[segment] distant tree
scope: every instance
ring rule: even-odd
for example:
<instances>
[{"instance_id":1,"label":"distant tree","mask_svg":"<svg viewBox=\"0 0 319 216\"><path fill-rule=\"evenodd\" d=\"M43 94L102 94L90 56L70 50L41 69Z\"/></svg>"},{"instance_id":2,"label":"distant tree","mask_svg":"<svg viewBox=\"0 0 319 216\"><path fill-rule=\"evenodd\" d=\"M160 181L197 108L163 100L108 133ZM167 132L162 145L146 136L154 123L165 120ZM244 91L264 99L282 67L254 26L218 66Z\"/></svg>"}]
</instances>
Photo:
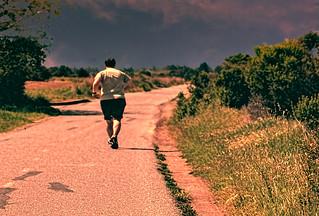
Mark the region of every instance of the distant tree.
<instances>
[{"instance_id":1,"label":"distant tree","mask_svg":"<svg viewBox=\"0 0 319 216\"><path fill-rule=\"evenodd\" d=\"M52 75L60 77L64 76L69 77L74 75L73 71L70 67L63 65L61 66L57 69L55 74Z\"/></svg>"},{"instance_id":2,"label":"distant tree","mask_svg":"<svg viewBox=\"0 0 319 216\"><path fill-rule=\"evenodd\" d=\"M214 71L218 74L221 72L222 68L219 64L218 66L215 67Z\"/></svg>"},{"instance_id":3,"label":"distant tree","mask_svg":"<svg viewBox=\"0 0 319 216\"><path fill-rule=\"evenodd\" d=\"M89 77L90 75L90 74L86 69L82 68L78 69L74 69L74 72L75 76L80 77Z\"/></svg>"},{"instance_id":4,"label":"distant tree","mask_svg":"<svg viewBox=\"0 0 319 216\"><path fill-rule=\"evenodd\" d=\"M53 76L52 75L49 70L49 69L45 68L47 67L42 66L40 67L27 76L27 80L40 81L44 81L49 79Z\"/></svg>"},{"instance_id":5,"label":"distant tree","mask_svg":"<svg viewBox=\"0 0 319 216\"><path fill-rule=\"evenodd\" d=\"M317 33L311 32L307 34L300 38L300 40L304 46L308 51L311 51L316 48L318 49L319 47L319 35Z\"/></svg>"},{"instance_id":6,"label":"distant tree","mask_svg":"<svg viewBox=\"0 0 319 216\"><path fill-rule=\"evenodd\" d=\"M212 70L209 65L205 62L201 63L198 69L199 71L203 71L208 72L212 71Z\"/></svg>"},{"instance_id":7,"label":"distant tree","mask_svg":"<svg viewBox=\"0 0 319 216\"><path fill-rule=\"evenodd\" d=\"M174 65L170 65L166 66L166 69L169 70L177 70L178 68L178 66Z\"/></svg>"},{"instance_id":8,"label":"distant tree","mask_svg":"<svg viewBox=\"0 0 319 216\"><path fill-rule=\"evenodd\" d=\"M129 76L133 76L135 72L134 68L130 67L128 68L124 68L122 69L124 73L125 71Z\"/></svg>"}]
</instances>

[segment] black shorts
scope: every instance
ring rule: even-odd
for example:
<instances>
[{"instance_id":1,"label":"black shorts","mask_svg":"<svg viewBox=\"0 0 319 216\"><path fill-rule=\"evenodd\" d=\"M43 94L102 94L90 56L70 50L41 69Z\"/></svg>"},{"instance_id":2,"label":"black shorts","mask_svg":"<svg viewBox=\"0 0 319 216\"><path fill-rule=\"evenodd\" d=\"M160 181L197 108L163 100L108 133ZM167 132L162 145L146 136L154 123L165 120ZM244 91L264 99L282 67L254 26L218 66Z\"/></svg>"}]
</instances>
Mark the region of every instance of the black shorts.
<instances>
[{"instance_id":1,"label":"black shorts","mask_svg":"<svg viewBox=\"0 0 319 216\"><path fill-rule=\"evenodd\" d=\"M123 117L124 110L126 105L126 103L125 99L121 98L122 99L101 100L100 103L101 107L104 117L105 120L113 120L111 119L121 120Z\"/></svg>"}]
</instances>

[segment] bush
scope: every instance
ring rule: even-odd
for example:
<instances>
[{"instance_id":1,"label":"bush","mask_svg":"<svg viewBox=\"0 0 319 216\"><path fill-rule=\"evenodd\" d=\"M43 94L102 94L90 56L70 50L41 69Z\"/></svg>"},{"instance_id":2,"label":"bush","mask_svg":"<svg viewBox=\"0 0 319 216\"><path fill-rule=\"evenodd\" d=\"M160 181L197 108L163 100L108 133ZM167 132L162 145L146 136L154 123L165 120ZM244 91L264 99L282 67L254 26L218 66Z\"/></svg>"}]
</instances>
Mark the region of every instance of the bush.
<instances>
[{"instance_id":1,"label":"bush","mask_svg":"<svg viewBox=\"0 0 319 216\"><path fill-rule=\"evenodd\" d=\"M148 70L142 70L140 73L140 74L148 76L152 76L152 73Z\"/></svg>"},{"instance_id":2,"label":"bush","mask_svg":"<svg viewBox=\"0 0 319 216\"><path fill-rule=\"evenodd\" d=\"M318 94L311 97L301 97L301 98L297 104L294 109L294 114L297 119L305 124L306 127L312 130L319 132L319 94Z\"/></svg>"},{"instance_id":3,"label":"bush","mask_svg":"<svg viewBox=\"0 0 319 216\"><path fill-rule=\"evenodd\" d=\"M308 50L304 46L303 42L299 40L287 40L282 43L274 45L266 45L258 46L255 51L257 55L252 60L249 66L248 80L251 91L253 95L261 96L266 106L270 108L276 114L281 114L287 111L291 114L292 106L296 104L302 95L308 96L317 93L319 90L319 74L315 68L315 61Z\"/></svg>"},{"instance_id":4,"label":"bush","mask_svg":"<svg viewBox=\"0 0 319 216\"><path fill-rule=\"evenodd\" d=\"M188 116L192 116L196 114L197 110L198 102L199 101L193 98L195 97L192 97L188 99L187 100L182 92L181 91L178 95L177 106L174 119L178 120L182 120L184 118Z\"/></svg>"},{"instance_id":5,"label":"bush","mask_svg":"<svg viewBox=\"0 0 319 216\"><path fill-rule=\"evenodd\" d=\"M143 89L143 90L147 92L147 91L151 91L153 87L154 86L150 83L146 82L143 82L139 84L139 87Z\"/></svg>"},{"instance_id":6,"label":"bush","mask_svg":"<svg viewBox=\"0 0 319 216\"><path fill-rule=\"evenodd\" d=\"M220 88L219 92L221 103L226 106L237 108L241 108L243 105L247 105L250 97L250 90L246 81L245 76L247 64L250 58L249 55L239 53L239 54L226 58L224 63L220 67L219 74L216 80L216 86Z\"/></svg>"},{"instance_id":7,"label":"bush","mask_svg":"<svg viewBox=\"0 0 319 216\"><path fill-rule=\"evenodd\" d=\"M122 71L126 73L126 74L130 76L134 76L135 71L134 68L130 67L128 68L123 68Z\"/></svg>"},{"instance_id":8,"label":"bush","mask_svg":"<svg viewBox=\"0 0 319 216\"><path fill-rule=\"evenodd\" d=\"M221 87L221 92L220 96L221 102L223 105L236 108L240 108L244 105L247 105L250 97L250 91L248 87L248 85L245 80L245 78L242 72L239 68L234 68L230 69L223 69L218 77L216 82L217 86Z\"/></svg>"},{"instance_id":9,"label":"bush","mask_svg":"<svg viewBox=\"0 0 319 216\"><path fill-rule=\"evenodd\" d=\"M25 102L24 89L24 84L28 77L35 76L33 75L43 70L42 63L45 57L44 48L38 41L32 38L16 37L0 37L0 105L12 104L21 105Z\"/></svg>"}]
</instances>

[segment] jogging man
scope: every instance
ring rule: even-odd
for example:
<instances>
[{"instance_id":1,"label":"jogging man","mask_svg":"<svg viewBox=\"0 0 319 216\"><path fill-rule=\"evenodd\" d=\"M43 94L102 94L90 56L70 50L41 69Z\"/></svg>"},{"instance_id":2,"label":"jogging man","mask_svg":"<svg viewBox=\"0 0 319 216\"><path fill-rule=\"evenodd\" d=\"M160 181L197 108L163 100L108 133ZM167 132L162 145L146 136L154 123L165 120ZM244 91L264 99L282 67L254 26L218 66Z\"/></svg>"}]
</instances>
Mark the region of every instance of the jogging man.
<instances>
[{"instance_id":1,"label":"jogging man","mask_svg":"<svg viewBox=\"0 0 319 216\"><path fill-rule=\"evenodd\" d=\"M126 104L126 102L124 94L124 90L128 83L131 78L123 72L119 70L114 68L116 64L115 59L106 59L105 64L106 68L98 73L95 77L92 89L92 95L96 96L100 86L101 88L100 99L100 103L103 114L106 121L107 127L107 133L109 137L108 143L111 145L111 148L116 149L118 148L118 136L120 132L121 128L121 122Z\"/></svg>"}]
</instances>

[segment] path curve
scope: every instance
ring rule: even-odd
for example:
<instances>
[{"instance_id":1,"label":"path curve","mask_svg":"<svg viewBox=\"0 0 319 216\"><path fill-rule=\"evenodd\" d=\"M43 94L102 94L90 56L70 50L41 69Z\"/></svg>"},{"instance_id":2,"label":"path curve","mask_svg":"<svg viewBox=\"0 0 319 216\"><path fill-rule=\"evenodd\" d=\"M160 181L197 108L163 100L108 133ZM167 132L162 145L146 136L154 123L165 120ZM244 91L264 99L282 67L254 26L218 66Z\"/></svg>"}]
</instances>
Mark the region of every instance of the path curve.
<instances>
[{"instance_id":1,"label":"path curve","mask_svg":"<svg viewBox=\"0 0 319 216\"><path fill-rule=\"evenodd\" d=\"M105 123L101 114L98 100L88 103L62 107L64 115L51 118L26 128L0 134L0 156L1 160L0 169L0 215L13 216L21 215L26 216L58 215L63 216L101 215L120 216L124 215L149 216L176 216L178 212L161 176L157 171L156 161L153 150L153 134L159 115L159 105L173 99L181 91L185 91L186 86L177 86L145 93L127 93L127 107L123 121L123 129L119 137L120 149L112 150L106 144L106 138Z\"/></svg>"}]
</instances>

